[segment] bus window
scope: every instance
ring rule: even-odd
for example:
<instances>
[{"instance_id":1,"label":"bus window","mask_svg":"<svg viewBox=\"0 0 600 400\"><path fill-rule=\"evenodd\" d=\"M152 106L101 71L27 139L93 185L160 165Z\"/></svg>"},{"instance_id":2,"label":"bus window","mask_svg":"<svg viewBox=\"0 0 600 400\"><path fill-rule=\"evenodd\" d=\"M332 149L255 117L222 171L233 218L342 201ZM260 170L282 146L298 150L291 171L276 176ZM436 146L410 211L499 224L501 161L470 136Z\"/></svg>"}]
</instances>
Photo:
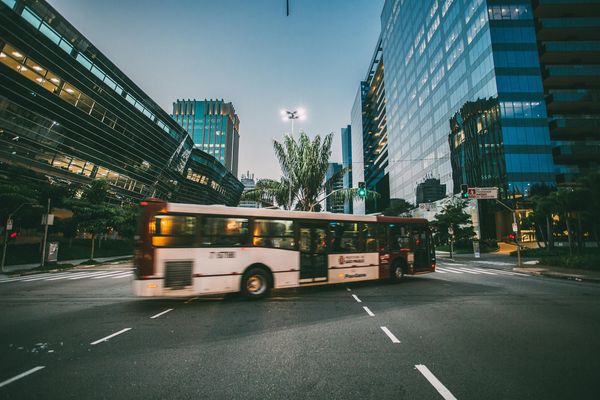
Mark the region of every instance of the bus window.
<instances>
[{"instance_id":1,"label":"bus window","mask_svg":"<svg viewBox=\"0 0 600 400\"><path fill-rule=\"evenodd\" d=\"M414 228L412 234L413 238L414 248L416 250L423 250L427 248L427 230L424 228L417 227L419 228Z\"/></svg>"},{"instance_id":2,"label":"bus window","mask_svg":"<svg viewBox=\"0 0 600 400\"><path fill-rule=\"evenodd\" d=\"M360 241L359 223L348 223L334 222L330 224L330 228L332 240L332 251L340 253L349 253L362 251L362 247Z\"/></svg>"},{"instance_id":3,"label":"bus window","mask_svg":"<svg viewBox=\"0 0 600 400\"><path fill-rule=\"evenodd\" d=\"M295 248L294 232L293 227L293 221L289 220L278 220L256 219L254 221L253 236L253 246L276 248L292 250Z\"/></svg>"},{"instance_id":4,"label":"bus window","mask_svg":"<svg viewBox=\"0 0 600 400\"><path fill-rule=\"evenodd\" d=\"M378 252L378 229L377 231L378 225L376 224L363 224L363 235L365 242L365 252Z\"/></svg>"},{"instance_id":5,"label":"bus window","mask_svg":"<svg viewBox=\"0 0 600 400\"><path fill-rule=\"evenodd\" d=\"M243 246L247 244L248 228L248 219L242 218L210 217L204 217L204 220L202 234L202 244L206 246Z\"/></svg>"},{"instance_id":6,"label":"bus window","mask_svg":"<svg viewBox=\"0 0 600 400\"><path fill-rule=\"evenodd\" d=\"M176 215L158 215L150 222L149 231L152 236L152 245L158 247L195 247L196 229L197 220L196 216Z\"/></svg>"},{"instance_id":7,"label":"bus window","mask_svg":"<svg viewBox=\"0 0 600 400\"><path fill-rule=\"evenodd\" d=\"M388 224L389 234L389 243L390 251L398 251L404 249L408 249L411 247L410 242L410 228L404 225L392 224Z\"/></svg>"}]
</instances>

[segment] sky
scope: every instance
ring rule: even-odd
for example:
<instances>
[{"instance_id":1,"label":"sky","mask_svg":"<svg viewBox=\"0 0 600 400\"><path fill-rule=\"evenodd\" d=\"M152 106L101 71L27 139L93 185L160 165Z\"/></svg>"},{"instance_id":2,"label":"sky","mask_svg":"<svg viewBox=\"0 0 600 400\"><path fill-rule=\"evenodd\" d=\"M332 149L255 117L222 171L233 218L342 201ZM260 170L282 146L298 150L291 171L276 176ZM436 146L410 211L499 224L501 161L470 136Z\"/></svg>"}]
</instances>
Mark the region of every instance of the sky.
<instances>
[{"instance_id":1,"label":"sky","mask_svg":"<svg viewBox=\"0 0 600 400\"><path fill-rule=\"evenodd\" d=\"M341 161L340 129L350 123L350 112L361 80L365 77L380 31L380 15L384 0L290 0L290 17L285 14L286 0L53 0L47 1L168 113L172 113L172 102L177 99L222 99L233 104L240 119L239 176L249 170L257 178L280 178L281 172L273 151L272 142L290 131L290 123L282 121L280 114L281 109L305 108L308 119L295 122L294 132L305 131L308 135L335 133L331 161Z\"/></svg>"}]
</instances>

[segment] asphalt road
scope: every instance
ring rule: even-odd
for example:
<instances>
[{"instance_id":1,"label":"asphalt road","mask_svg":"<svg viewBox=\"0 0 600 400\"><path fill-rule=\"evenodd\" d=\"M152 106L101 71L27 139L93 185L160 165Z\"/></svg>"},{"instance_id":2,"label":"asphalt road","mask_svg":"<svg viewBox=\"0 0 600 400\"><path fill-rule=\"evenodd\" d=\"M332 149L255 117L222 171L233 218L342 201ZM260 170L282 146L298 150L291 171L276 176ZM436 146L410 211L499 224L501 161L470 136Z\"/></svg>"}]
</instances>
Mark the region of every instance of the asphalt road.
<instances>
[{"instance_id":1,"label":"asphalt road","mask_svg":"<svg viewBox=\"0 0 600 400\"><path fill-rule=\"evenodd\" d=\"M486 262L440 260L438 273L409 278L400 284L377 282L278 291L265 301L246 301L236 295L218 297L171 300L139 299L132 296L130 271L126 268L66 273L8 280L0 277L0 399L16 399L368 399L598 399L600 388L597 374L600 369L600 285L513 274L509 263L497 260Z\"/></svg>"}]
</instances>

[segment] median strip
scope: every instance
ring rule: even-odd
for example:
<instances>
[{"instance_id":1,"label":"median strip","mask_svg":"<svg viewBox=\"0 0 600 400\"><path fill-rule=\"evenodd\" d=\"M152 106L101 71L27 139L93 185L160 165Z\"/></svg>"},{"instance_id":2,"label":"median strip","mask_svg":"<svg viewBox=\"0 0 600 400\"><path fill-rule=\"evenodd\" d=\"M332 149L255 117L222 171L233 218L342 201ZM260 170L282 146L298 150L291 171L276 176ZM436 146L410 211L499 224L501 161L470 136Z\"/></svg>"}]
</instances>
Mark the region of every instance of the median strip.
<instances>
[{"instance_id":1,"label":"median strip","mask_svg":"<svg viewBox=\"0 0 600 400\"><path fill-rule=\"evenodd\" d=\"M95 345L99 343L107 341L111 338L121 334L130 330L132 329L130 328L126 328L119 331L103 338L90 343L90 345Z\"/></svg>"},{"instance_id":2,"label":"median strip","mask_svg":"<svg viewBox=\"0 0 600 400\"><path fill-rule=\"evenodd\" d=\"M415 365L415 366L445 400L457 400L455 396L442 384L428 368L424 365Z\"/></svg>"},{"instance_id":3,"label":"median strip","mask_svg":"<svg viewBox=\"0 0 600 400\"><path fill-rule=\"evenodd\" d=\"M7 385L13 382L31 374L35 372L44 368L46 367L44 366L38 366L34 368L33 368L14 377L9 379L2 382L0 382L0 387L6 386Z\"/></svg>"},{"instance_id":4,"label":"median strip","mask_svg":"<svg viewBox=\"0 0 600 400\"><path fill-rule=\"evenodd\" d=\"M391 340L394 343L400 343L400 341L387 327L383 326L381 327L380 327L384 332Z\"/></svg>"},{"instance_id":5,"label":"median strip","mask_svg":"<svg viewBox=\"0 0 600 400\"><path fill-rule=\"evenodd\" d=\"M170 308L151 317L149 318L154 319L160 317L160 316L165 314L173 310L174 309Z\"/></svg>"}]
</instances>

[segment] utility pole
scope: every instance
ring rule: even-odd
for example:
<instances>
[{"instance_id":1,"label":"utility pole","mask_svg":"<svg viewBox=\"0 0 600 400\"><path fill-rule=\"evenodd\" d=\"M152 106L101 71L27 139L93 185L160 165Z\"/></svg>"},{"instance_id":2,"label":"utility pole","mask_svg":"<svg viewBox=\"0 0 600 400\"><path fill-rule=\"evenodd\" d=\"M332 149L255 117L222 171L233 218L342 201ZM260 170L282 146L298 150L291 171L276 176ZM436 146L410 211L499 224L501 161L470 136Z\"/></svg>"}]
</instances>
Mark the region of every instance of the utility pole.
<instances>
[{"instance_id":1,"label":"utility pole","mask_svg":"<svg viewBox=\"0 0 600 400\"><path fill-rule=\"evenodd\" d=\"M43 268L45 264L46 248L47 240L48 228L50 209L50 198L48 198L47 203L47 212L44 219L44 229L43 244L42 248L41 267Z\"/></svg>"},{"instance_id":2,"label":"utility pole","mask_svg":"<svg viewBox=\"0 0 600 400\"><path fill-rule=\"evenodd\" d=\"M6 222L5 225L4 240L2 257L0 267L0 272L4 272L5 258L7 249L8 235L8 222L12 220L12 218L23 206L27 205L31 205L33 203L24 203L20 205L13 211L13 212L9 214Z\"/></svg>"}]
</instances>

